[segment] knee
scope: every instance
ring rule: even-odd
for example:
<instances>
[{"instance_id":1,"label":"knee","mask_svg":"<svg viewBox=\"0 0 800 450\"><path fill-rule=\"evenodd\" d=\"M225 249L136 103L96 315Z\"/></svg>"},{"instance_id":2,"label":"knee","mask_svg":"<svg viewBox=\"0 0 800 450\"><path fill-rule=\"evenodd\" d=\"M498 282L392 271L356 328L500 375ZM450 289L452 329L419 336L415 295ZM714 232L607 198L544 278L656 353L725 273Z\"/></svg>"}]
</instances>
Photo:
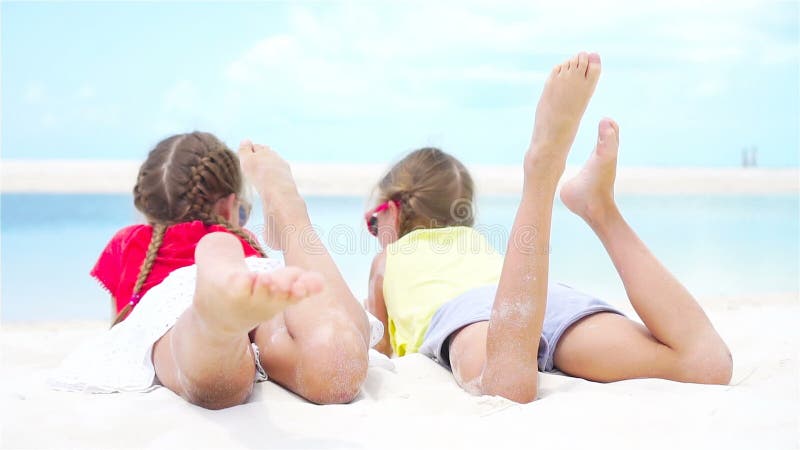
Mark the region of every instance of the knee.
<instances>
[{"instance_id":1,"label":"knee","mask_svg":"<svg viewBox=\"0 0 800 450\"><path fill-rule=\"evenodd\" d=\"M352 329L338 330L332 339L323 339L309 342L304 350L303 361L297 368L297 377L301 395L311 402L319 404L339 404L351 402L359 393L361 387L367 376L368 362L368 349L362 334L353 326Z\"/></svg>"},{"instance_id":2,"label":"knee","mask_svg":"<svg viewBox=\"0 0 800 450\"><path fill-rule=\"evenodd\" d=\"M190 403L207 409L216 410L238 405L246 402L252 392L254 382L253 369L227 374L205 372L202 376L192 376L184 372L176 371L172 372L159 370L160 366L156 362L157 376L161 384ZM194 375L201 375L199 372Z\"/></svg>"},{"instance_id":3,"label":"knee","mask_svg":"<svg viewBox=\"0 0 800 450\"><path fill-rule=\"evenodd\" d=\"M733 367L732 355L726 347L723 351L720 351L718 356L708 363L706 365L706 374L703 382L707 384L713 384L726 385L730 383L732 377Z\"/></svg>"},{"instance_id":4,"label":"knee","mask_svg":"<svg viewBox=\"0 0 800 450\"><path fill-rule=\"evenodd\" d=\"M724 343L721 347L706 351L698 352L687 358L684 367L684 371L685 381L695 383L725 385L729 384L732 377L733 367L732 355Z\"/></svg>"},{"instance_id":5,"label":"knee","mask_svg":"<svg viewBox=\"0 0 800 450\"><path fill-rule=\"evenodd\" d=\"M525 367L521 367L517 370L513 371L502 371L498 373L494 373L490 370L485 370L481 378L481 390L483 394L500 396L515 402L524 404L533 402L537 399L538 391L538 371L535 369L531 370Z\"/></svg>"},{"instance_id":6,"label":"knee","mask_svg":"<svg viewBox=\"0 0 800 450\"><path fill-rule=\"evenodd\" d=\"M233 383L222 381L213 384L195 385L188 389L184 389L183 396L190 403L203 408L211 410L216 410L223 409L239 405L245 403L252 392L253 386L252 377L245 383Z\"/></svg>"}]
</instances>

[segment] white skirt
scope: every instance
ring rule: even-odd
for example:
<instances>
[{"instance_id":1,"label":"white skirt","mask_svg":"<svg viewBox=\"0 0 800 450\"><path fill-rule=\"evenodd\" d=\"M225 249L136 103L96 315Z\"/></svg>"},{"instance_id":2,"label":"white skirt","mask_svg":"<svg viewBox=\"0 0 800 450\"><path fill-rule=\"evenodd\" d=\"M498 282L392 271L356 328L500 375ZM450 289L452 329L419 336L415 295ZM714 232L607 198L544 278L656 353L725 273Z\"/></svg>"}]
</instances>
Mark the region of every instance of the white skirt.
<instances>
[{"instance_id":1,"label":"white skirt","mask_svg":"<svg viewBox=\"0 0 800 450\"><path fill-rule=\"evenodd\" d=\"M159 284L149 290L129 316L116 326L99 334L73 351L49 377L48 383L53 389L96 393L129 392L147 392L158 386L155 382L155 369L152 362L152 347L176 322L179 317L192 303L196 281L197 267L193 265L175 270ZM282 263L273 259L250 257L245 260L249 270L256 272L270 272L283 267ZM383 324L367 312L371 328L370 346L374 346L383 336ZM267 377L261 372L255 374L255 380L263 380Z\"/></svg>"}]
</instances>

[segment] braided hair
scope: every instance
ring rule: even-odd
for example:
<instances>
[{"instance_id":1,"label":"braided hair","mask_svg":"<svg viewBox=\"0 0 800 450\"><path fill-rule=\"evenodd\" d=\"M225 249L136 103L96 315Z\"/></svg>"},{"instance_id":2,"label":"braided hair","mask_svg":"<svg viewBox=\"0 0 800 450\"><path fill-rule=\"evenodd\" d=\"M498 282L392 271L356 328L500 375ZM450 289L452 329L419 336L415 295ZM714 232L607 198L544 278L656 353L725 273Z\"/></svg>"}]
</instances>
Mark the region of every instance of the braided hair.
<instances>
[{"instance_id":1,"label":"braided hair","mask_svg":"<svg viewBox=\"0 0 800 450\"><path fill-rule=\"evenodd\" d=\"M266 255L256 240L241 228L233 225L227 220L215 212L214 207L218 200L232 194L241 196L244 184L237 156L211 133L195 132L172 136L158 143L141 167L133 190L135 206L147 219L154 231L133 290L133 299L138 298L153 266L167 230L171 225L199 220L206 225L219 225L236 235L253 247L262 256ZM132 311L134 300L120 311L113 323L112 327L123 320Z\"/></svg>"}]
</instances>

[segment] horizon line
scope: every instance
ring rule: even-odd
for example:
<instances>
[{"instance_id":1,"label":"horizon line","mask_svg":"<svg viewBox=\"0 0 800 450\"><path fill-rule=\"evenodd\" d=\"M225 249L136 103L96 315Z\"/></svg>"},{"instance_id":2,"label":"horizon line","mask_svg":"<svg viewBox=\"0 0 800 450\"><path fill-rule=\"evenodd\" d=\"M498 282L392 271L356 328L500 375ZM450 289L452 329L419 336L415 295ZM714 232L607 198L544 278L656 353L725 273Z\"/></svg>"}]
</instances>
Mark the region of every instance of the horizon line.
<instances>
[{"instance_id":1,"label":"horizon line","mask_svg":"<svg viewBox=\"0 0 800 450\"><path fill-rule=\"evenodd\" d=\"M706 167L622 166L618 169L615 193L653 194L767 194L800 193L800 167ZM135 160L70 160L64 159L20 160L0 158L0 193L128 193L133 188L141 161ZM367 196L391 163L323 163L289 162L299 190L302 195L335 196L352 195ZM472 173L478 194L517 194L521 192L523 178L521 165L501 164L466 164ZM562 182L577 173L581 166L568 165L562 178Z\"/></svg>"}]
</instances>

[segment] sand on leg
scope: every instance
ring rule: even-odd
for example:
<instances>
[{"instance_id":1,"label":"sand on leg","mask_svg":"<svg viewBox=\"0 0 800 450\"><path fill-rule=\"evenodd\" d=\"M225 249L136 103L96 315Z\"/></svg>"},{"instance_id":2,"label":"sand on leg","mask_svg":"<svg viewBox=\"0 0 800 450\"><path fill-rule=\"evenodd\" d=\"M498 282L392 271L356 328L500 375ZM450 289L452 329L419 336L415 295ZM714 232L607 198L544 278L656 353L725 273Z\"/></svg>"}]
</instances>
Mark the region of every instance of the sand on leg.
<instances>
[{"instance_id":1,"label":"sand on leg","mask_svg":"<svg viewBox=\"0 0 800 450\"><path fill-rule=\"evenodd\" d=\"M289 267L270 273L251 273L244 262L244 254L239 239L229 233L211 233L198 243L195 257L197 265L197 280L192 304L179 318L175 325L154 345L153 359L157 375L162 384L194 404L212 409L219 409L243 403L251 392L255 373L255 365L248 332L262 322L269 320L288 306L322 290L322 277L318 274Z\"/></svg>"},{"instance_id":2,"label":"sand on leg","mask_svg":"<svg viewBox=\"0 0 800 450\"><path fill-rule=\"evenodd\" d=\"M469 390L476 390L484 394L498 395L520 402L530 402L536 398L538 385L537 355L546 303L549 260L549 246L552 209L557 183L564 170L567 155L574 139L582 116L594 91L601 70L599 55L581 53L554 68L546 84L539 102L530 146L525 156L524 167L525 176L521 202L511 232L497 293L489 322L481 322L466 327L453 337L450 349L453 372L459 384Z\"/></svg>"},{"instance_id":3,"label":"sand on leg","mask_svg":"<svg viewBox=\"0 0 800 450\"><path fill-rule=\"evenodd\" d=\"M619 127L613 120L603 119L599 125L597 146L582 170L562 188L560 196L567 207L586 221L604 245L623 283L630 301L645 326L615 314L600 314L588 317L572 326L563 336L555 354L555 365L566 373L597 381L611 381L634 378L655 377L687 382L727 384L731 377L732 363L728 348L715 330L702 308L688 291L657 259L623 218L615 202L613 193L619 142Z\"/></svg>"},{"instance_id":4,"label":"sand on leg","mask_svg":"<svg viewBox=\"0 0 800 450\"><path fill-rule=\"evenodd\" d=\"M315 403L344 403L354 399L367 375L369 342L369 327L364 309L354 297L329 253L311 225L305 204L298 192L288 164L268 147L243 141L238 152L244 171L256 188L261 198L265 216L265 237L270 248L282 250L286 263L321 273L325 279L324 291L306 301L288 308L273 320L258 327L255 334L255 341L263 351L261 361L271 378L294 392Z\"/></svg>"}]
</instances>

